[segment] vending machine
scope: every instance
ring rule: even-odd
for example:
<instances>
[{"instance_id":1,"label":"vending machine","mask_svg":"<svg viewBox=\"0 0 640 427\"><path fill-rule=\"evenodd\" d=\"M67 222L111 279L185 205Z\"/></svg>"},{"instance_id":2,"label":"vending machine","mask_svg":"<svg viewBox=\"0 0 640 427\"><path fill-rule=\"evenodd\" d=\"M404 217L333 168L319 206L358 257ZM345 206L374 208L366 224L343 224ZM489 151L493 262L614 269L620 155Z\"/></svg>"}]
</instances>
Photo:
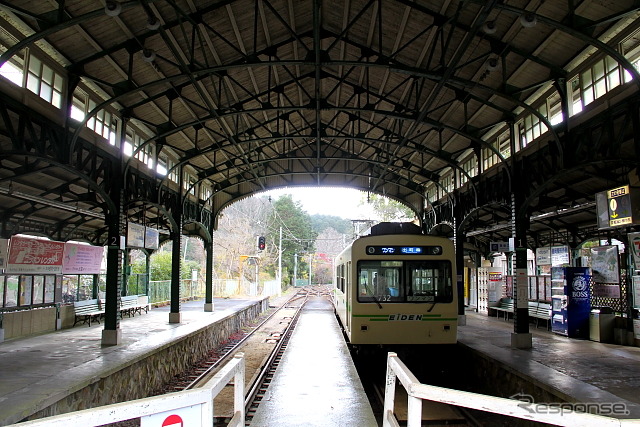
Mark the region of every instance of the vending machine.
<instances>
[{"instance_id":1,"label":"vending machine","mask_svg":"<svg viewBox=\"0 0 640 427\"><path fill-rule=\"evenodd\" d=\"M589 339L590 297L589 284L591 280L591 269L587 267L555 267L551 268L552 288L552 331L573 338Z\"/></svg>"}]
</instances>

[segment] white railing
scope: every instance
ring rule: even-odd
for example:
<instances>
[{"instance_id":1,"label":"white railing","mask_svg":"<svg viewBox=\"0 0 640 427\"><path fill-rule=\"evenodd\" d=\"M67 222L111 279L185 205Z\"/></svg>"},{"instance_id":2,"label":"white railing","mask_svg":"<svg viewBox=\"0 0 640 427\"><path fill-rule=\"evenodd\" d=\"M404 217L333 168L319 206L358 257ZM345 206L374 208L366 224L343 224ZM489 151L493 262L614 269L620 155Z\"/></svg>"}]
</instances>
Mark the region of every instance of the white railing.
<instances>
[{"instance_id":1,"label":"white railing","mask_svg":"<svg viewBox=\"0 0 640 427\"><path fill-rule=\"evenodd\" d=\"M396 353L388 353L383 420L383 427L400 427L394 413L396 377L398 378L408 393L407 418L407 427L420 427L422 418L422 400L426 400L519 418L527 420L561 426L592 426L596 427L640 425L640 420L620 419L580 412L576 412L561 405L533 404L517 400L484 395L452 389L422 384L398 357Z\"/></svg>"},{"instance_id":2,"label":"white railing","mask_svg":"<svg viewBox=\"0 0 640 427\"><path fill-rule=\"evenodd\" d=\"M191 424L206 427L213 427L213 399L219 394L233 378L234 392L234 415L228 425L233 427L245 425L244 391L245 364L243 353L239 353L228 363L210 380L203 387L199 388L126 402L113 404L16 424L15 427L31 427L35 426L58 427L78 426L89 427L99 426L126 420L141 418L141 426L157 424L153 422L144 422L150 420L154 417L171 417L173 412L184 414L195 421Z\"/></svg>"}]
</instances>

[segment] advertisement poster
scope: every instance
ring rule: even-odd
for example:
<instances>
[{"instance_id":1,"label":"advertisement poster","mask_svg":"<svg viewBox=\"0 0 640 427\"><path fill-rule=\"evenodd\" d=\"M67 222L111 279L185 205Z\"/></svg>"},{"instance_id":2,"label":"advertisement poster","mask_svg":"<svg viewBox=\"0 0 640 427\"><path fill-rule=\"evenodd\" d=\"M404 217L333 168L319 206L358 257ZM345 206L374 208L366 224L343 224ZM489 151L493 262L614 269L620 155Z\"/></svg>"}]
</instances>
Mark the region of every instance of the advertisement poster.
<instances>
[{"instance_id":1,"label":"advertisement poster","mask_svg":"<svg viewBox=\"0 0 640 427\"><path fill-rule=\"evenodd\" d=\"M159 233L157 229L150 228L146 227L145 232L144 248L155 250L159 248Z\"/></svg>"},{"instance_id":2,"label":"advertisement poster","mask_svg":"<svg viewBox=\"0 0 640 427\"><path fill-rule=\"evenodd\" d=\"M591 261L593 280L599 283L619 283L618 246L601 246L597 247L591 248Z\"/></svg>"},{"instance_id":3,"label":"advertisement poster","mask_svg":"<svg viewBox=\"0 0 640 427\"><path fill-rule=\"evenodd\" d=\"M636 270L640 270L640 233L628 233L629 247L630 245L633 261L635 271Z\"/></svg>"},{"instance_id":4,"label":"advertisement poster","mask_svg":"<svg viewBox=\"0 0 640 427\"><path fill-rule=\"evenodd\" d=\"M8 261L6 271L8 274L60 274L62 271L64 248L65 243L41 239L22 237L12 237L10 241Z\"/></svg>"},{"instance_id":5,"label":"advertisement poster","mask_svg":"<svg viewBox=\"0 0 640 427\"><path fill-rule=\"evenodd\" d=\"M536 248L536 264L539 266L547 265L551 265L552 264L551 255L551 248L549 247L543 247L539 248Z\"/></svg>"},{"instance_id":6,"label":"advertisement poster","mask_svg":"<svg viewBox=\"0 0 640 427\"><path fill-rule=\"evenodd\" d=\"M633 306L636 308L640 308L640 276L632 276L632 288L633 302Z\"/></svg>"},{"instance_id":7,"label":"advertisement poster","mask_svg":"<svg viewBox=\"0 0 640 427\"><path fill-rule=\"evenodd\" d=\"M496 305L499 301L502 296L503 290L505 287L505 281L503 276L502 271L499 267L488 267L488 281L487 285L488 289L488 301L489 305Z\"/></svg>"},{"instance_id":8,"label":"advertisement poster","mask_svg":"<svg viewBox=\"0 0 640 427\"><path fill-rule=\"evenodd\" d=\"M551 260L552 266L565 266L569 265L570 261L569 252L569 246L555 246L551 248Z\"/></svg>"},{"instance_id":9,"label":"advertisement poster","mask_svg":"<svg viewBox=\"0 0 640 427\"><path fill-rule=\"evenodd\" d=\"M133 223L128 223L127 234L127 247L131 247L144 248L145 227L141 225Z\"/></svg>"},{"instance_id":10,"label":"advertisement poster","mask_svg":"<svg viewBox=\"0 0 640 427\"><path fill-rule=\"evenodd\" d=\"M85 245L67 242L64 247L63 274L98 274L100 273L104 252L104 247L98 246Z\"/></svg>"}]
</instances>

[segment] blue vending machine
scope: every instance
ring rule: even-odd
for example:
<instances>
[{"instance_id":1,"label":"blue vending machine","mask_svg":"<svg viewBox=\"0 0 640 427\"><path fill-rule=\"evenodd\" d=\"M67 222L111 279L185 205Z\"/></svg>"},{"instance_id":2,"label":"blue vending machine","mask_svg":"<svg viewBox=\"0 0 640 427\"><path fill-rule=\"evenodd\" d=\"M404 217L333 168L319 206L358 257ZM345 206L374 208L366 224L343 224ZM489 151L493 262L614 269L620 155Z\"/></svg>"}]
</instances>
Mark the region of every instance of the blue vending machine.
<instances>
[{"instance_id":1,"label":"blue vending machine","mask_svg":"<svg viewBox=\"0 0 640 427\"><path fill-rule=\"evenodd\" d=\"M552 278L552 331L573 338L580 338L589 339L590 294L589 285L591 278L591 269L587 267L553 267L551 272Z\"/></svg>"}]
</instances>

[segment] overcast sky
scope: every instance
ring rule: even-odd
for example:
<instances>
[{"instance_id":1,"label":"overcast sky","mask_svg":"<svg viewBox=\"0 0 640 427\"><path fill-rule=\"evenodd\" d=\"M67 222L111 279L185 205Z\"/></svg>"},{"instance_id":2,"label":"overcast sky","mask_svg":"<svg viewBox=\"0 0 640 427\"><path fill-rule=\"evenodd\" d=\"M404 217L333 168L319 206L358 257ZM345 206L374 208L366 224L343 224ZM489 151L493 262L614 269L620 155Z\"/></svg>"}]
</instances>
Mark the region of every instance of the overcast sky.
<instances>
[{"instance_id":1,"label":"overcast sky","mask_svg":"<svg viewBox=\"0 0 640 427\"><path fill-rule=\"evenodd\" d=\"M311 215L316 214L339 216L348 219L369 219L373 218L372 209L367 205L359 206L362 199L366 200L366 193L361 191L346 188L328 187L305 187L303 188L293 188L274 190L259 194L262 195L270 195L275 199L285 194L291 194L293 199L299 202L305 211Z\"/></svg>"}]
</instances>

